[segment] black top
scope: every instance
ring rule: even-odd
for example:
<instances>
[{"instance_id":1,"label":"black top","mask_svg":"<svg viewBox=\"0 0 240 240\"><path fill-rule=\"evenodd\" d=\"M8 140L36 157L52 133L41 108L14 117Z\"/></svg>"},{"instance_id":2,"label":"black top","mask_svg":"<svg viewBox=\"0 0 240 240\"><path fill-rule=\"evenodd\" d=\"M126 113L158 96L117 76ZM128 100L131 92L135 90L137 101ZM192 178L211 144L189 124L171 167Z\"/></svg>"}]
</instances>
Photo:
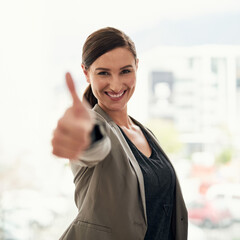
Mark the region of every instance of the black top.
<instances>
[{"instance_id":1,"label":"black top","mask_svg":"<svg viewBox=\"0 0 240 240\"><path fill-rule=\"evenodd\" d=\"M140 151L137 148L120 128L133 153L141 168L144 180L146 203L147 220L148 226L146 234L144 240L173 240L172 233L171 225L171 221L173 206L175 198L175 187L176 177L173 168L160 149L149 136L147 132L143 129L141 129L149 144L152 150L151 156L149 158Z\"/></svg>"}]
</instances>

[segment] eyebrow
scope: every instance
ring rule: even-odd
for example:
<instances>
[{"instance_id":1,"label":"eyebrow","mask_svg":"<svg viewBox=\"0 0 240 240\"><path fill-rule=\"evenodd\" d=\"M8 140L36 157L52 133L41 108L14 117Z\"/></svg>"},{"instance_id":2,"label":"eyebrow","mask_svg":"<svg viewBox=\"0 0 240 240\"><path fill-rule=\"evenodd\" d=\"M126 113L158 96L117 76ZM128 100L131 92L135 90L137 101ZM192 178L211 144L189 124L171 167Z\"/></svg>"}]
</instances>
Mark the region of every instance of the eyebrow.
<instances>
[{"instance_id":1,"label":"eyebrow","mask_svg":"<svg viewBox=\"0 0 240 240\"><path fill-rule=\"evenodd\" d=\"M94 70L99 70L108 71L111 69L105 68L99 67L101 68L97 68ZM120 70L127 68L130 68L128 67L133 68L133 66L131 65L127 65L125 66L120 68Z\"/></svg>"}]
</instances>

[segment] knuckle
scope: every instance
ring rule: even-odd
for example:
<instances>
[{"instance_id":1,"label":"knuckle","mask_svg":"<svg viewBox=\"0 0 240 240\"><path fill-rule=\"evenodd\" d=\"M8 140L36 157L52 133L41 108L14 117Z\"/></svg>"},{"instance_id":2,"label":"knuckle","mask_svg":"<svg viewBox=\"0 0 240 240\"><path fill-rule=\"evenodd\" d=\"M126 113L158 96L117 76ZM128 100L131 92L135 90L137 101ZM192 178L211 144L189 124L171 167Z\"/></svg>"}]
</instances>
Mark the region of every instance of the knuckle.
<instances>
[{"instance_id":1,"label":"knuckle","mask_svg":"<svg viewBox=\"0 0 240 240\"><path fill-rule=\"evenodd\" d=\"M60 132L58 131L56 131L54 135L53 139L55 142L59 140L61 135L60 136Z\"/></svg>"},{"instance_id":2,"label":"knuckle","mask_svg":"<svg viewBox=\"0 0 240 240\"><path fill-rule=\"evenodd\" d=\"M60 118L62 119L59 119L57 126L57 128L62 129L66 128L65 127L65 123L64 118Z\"/></svg>"},{"instance_id":3,"label":"knuckle","mask_svg":"<svg viewBox=\"0 0 240 240\"><path fill-rule=\"evenodd\" d=\"M51 141L52 146L55 146L55 139L54 137Z\"/></svg>"},{"instance_id":4,"label":"knuckle","mask_svg":"<svg viewBox=\"0 0 240 240\"><path fill-rule=\"evenodd\" d=\"M56 130L55 128L52 132L52 136L54 137L56 132Z\"/></svg>"},{"instance_id":5,"label":"knuckle","mask_svg":"<svg viewBox=\"0 0 240 240\"><path fill-rule=\"evenodd\" d=\"M58 144L59 140L58 134L56 133L54 137L53 137L51 142L52 144L52 146L56 146Z\"/></svg>"},{"instance_id":6,"label":"knuckle","mask_svg":"<svg viewBox=\"0 0 240 240\"><path fill-rule=\"evenodd\" d=\"M58 128L61 129L63 124L62 122L62 119L60 119L57 124L57 130Z\"/></svg>"},{"instance_id":7,"label":"knuckle","mask_svg":"<svg viewBox=\"0 0 240 240\"><path fill-rule=\"evenodd\" d=\"M53 155L61 157L61 154L59 150L55 148L53 148L52 153Z\"/></svg>"}]
</instances>

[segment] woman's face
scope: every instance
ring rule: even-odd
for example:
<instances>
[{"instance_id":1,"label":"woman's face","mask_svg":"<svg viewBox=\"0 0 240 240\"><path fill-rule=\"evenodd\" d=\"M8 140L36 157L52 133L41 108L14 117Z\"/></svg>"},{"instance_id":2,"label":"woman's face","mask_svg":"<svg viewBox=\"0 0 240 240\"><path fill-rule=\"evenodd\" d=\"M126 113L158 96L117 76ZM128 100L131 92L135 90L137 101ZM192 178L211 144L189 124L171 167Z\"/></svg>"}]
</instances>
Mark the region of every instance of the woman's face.
<instances>
[{"instance_id":1,"label":"woman's face","mask_svg":"<svg viewBox=\"0 0 240 240\"><path fill-rule=\"evenodd\" d=\"M127 109L127 104L129 100L134 92L136 83L136 78L137 64L133 55L128 49L124 48L117 48L104 54L94 61L88 70L84 70L87 80L91 84L92 90L95 96L98 100L98 103L102 109L103 109L107 112L112 111L121 111Z\"/></svg>"}]
</instances>

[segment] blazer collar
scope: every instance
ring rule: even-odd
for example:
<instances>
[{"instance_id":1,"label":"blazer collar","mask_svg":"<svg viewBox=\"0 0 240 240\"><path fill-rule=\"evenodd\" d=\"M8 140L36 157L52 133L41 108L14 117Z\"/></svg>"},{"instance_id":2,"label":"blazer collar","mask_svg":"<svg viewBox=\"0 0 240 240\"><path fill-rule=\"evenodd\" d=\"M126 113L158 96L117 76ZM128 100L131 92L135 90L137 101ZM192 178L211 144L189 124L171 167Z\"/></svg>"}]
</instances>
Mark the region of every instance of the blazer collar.
<instances>
[{"instance_id":1,"label":"blazer collar","mask_svg":"<svg viewBox=\"0 0 240 240\"><path fill-rule=\"evenodd\" d=\"M109 123L109 122L113 122L113 121L109 115L97 104L93 107L93 110L98 113Z\"/></svg>"}]
</instances>

